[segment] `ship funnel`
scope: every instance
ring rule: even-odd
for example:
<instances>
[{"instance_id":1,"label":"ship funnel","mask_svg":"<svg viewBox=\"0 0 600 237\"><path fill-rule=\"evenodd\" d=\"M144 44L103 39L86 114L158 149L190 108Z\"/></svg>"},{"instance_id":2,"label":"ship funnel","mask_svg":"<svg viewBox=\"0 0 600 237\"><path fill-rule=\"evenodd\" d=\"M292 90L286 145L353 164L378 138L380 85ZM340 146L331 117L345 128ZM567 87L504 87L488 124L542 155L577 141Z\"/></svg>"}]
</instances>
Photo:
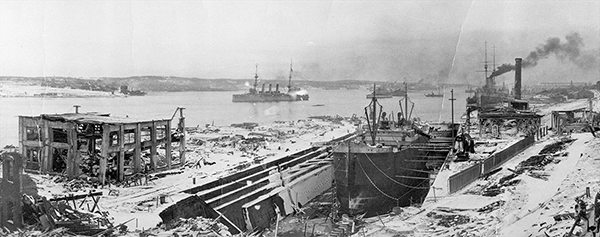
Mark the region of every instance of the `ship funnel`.
<instances>
[{"instance_id":1,"label":"ship funnel","mask_svg":"<svg viewBox=\"0 0 600 237\"><path fill-rule=\"evenodd\" d=\"M273 91L272 90L272 84L269 84L269 92Z\"/></svg>"},{"instance_id":2,"label":"ship funnel","mask_svg":"<svg viewBox=\"0 0 600 237\"><path fill-rule=\"evenodd\" d=\"M261 92L264 93L265 89L265 85L263 82L262 87L262 88Z\"/></svg>"},{"instance_id":3,"label":"ship funnel","mask_svg":"<svg viewBox=\"0 0 600 237\"><path fill-rule=\"evenodd\" d=\"M515 77L514 94L514 98L520 100L521 98L521 83L522 79L521 76L522 62L522 58L515 58Z\"/></svg>"},{"instance_id":4,"label":"ship funnel","mask_svg":"<svg viewBox=\"0 0 600 237\"><path fill-rule=\"evenodd\" d=\"M274 91L278 92L279 90L279 84L276 84L276 90Z\"/></svg>"}]
</instances>

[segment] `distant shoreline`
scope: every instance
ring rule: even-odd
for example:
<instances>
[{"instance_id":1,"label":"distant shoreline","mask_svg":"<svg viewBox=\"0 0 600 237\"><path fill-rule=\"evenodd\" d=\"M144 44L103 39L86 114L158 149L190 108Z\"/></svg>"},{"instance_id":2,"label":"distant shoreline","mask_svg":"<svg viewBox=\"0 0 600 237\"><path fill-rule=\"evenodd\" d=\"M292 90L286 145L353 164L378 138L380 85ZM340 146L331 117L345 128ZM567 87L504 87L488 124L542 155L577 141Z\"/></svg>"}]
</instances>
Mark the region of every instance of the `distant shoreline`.
<instances>
[{"instance_id":1,"label":"distant shoreline","mask_svg":"<svg viewBox=\"0 0 600 237\"><path fill-rule=\"evenodd\" d=\"M79 89L46 87L35 85L30 85L14 83L4 84L0 86L0 97L5 98L87 98L126 97L127 95L112 92L83 90Z\"/></svg>"}]
</instances>

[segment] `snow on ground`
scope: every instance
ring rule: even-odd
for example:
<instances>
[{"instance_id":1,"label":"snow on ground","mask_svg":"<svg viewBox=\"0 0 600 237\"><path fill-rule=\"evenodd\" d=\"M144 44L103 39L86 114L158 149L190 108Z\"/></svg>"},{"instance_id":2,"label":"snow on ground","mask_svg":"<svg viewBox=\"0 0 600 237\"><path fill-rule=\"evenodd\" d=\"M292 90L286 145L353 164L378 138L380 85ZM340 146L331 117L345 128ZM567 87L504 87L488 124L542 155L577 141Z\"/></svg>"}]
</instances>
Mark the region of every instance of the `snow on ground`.
<instances>
[{"instance_id":1,"label":"snow on ground","mask_svg":"<svg viewBox=\"0 0 600 237\"><path fill-rule=\"evenodd\" d=\"M226 126L201 129L188 133L188 142L186 158L189 164L200 161L200 166L187 166L181 169L182 173L169 175L150 181L147 185L124 187L110 186L98 187L93 191L102 191L103 195L100 200L99 207L101 211L108 211L115 224L124 222L132 218L138 219L126 224L130 230L154 228L161 220L158 214L172 204L188 196L180 191L203 184L236 171L236 167L244 163L250 165L260 165L253 162L255 158L264 158L260 163L268 162L310 147L313 142L325 142L344 135L355 130L354 125L347 121L336 122L332 120L306 119L308 120L278 122L271 124L263 124L251 130ZM57 195L63 195L70 191L63 187L63 183L55 183L56 176L28 174L37 182L39 194L50 198ZM265 137L261 142L245 144L240 138L247 137ZM166 203L162 204L158 202L161 195L166 195ZM210 165L203 163L203 159L214 164ZM196 185L192 182L196 177ZM265 135L251 135L252 133Z\"/></svg>"},{"instance_id":2,"label":"snow on ground","mask_svg":"<svg viewBox=\"0 0 600 237\"><path fill-rule=\"evenodd\" d=\"M591 191L591 198L583 197L589 208L597 192L600 192L600 159L597 154L600 150L600 138L594 138L591 133L571 134L570 138L577 139L565 149L567 156L554 156L555 163L550 163L541 171L535 172L546 176L547 180L533 177L524 173L514 177L521 182L513 186L503 187L504 192L494 197L490 197L473 194L475 190L479 190L496 182L501 178L513 173L506 168L514 169L518 164L532 156L537 155L544 146L557 142L566 137L547 136L505 163L501 171L491 176L487 180L479 179L455 194L450 195L439 189L435 198L429 197L420 208L412 207L403 208L404 212L400 214L389 214L364 220L367 224L353 236L503 236L507 237L518 236L563 236L569 232L574 222L573 219L554 221L554 215L575 212L575 198L584 194L588 186ZM574 102L550 106L542 109L543 113L548 113L553 110L561 110L578 108L589 105L587 100L579 100ZM447 177L454 171L446 170L439 173L434 186L447 185ZM591 233L584 234L584 229L578 226L574 230L574 236L592 236ZM494 206L486 211L479 210L486 206ZM597 111L599 103L595 100L594 105ZM547 115L545 121L550 122Z\"/></svg>"}]
</instances>

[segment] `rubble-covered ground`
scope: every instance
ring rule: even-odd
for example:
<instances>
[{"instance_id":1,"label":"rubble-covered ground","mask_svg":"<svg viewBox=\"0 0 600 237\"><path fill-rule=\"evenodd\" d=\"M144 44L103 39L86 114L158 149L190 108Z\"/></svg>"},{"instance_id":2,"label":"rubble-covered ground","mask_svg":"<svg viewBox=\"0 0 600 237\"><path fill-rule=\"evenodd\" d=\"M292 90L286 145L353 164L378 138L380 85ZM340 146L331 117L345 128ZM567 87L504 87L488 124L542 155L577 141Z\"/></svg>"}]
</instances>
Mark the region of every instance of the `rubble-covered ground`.
<instances>
[{"instance_id":1,"label":"rubble-covered ground","mask_svg":"<svg viewBox=\"0 0 600 237\"><path fill-rule=\"evenodd\" d=\"M345 135L356 130L352 120L339 117L324 116L317 119L310 119L294 121L282 121L269 124L261 124L252 128L245 128L228 126L216 127L188 128L186 163L180 168L150 175L148 180L143 179L138 183L107 185L103 187L79 179L69 180L60 176L43 175L26 173L24 176L35 184L28 188L35 197L45 197L49 199L62 196L84 194L90 192L102 192L96 212L106 213L106 220L113 226L120 226L110 233L122 235L154 235L158 233L179 234L191 234L200 236L211 235L223 235L228 232L221 228L216 228L213 223L198 226L198 220L181 220L182 225L174 229L157 225L162 221L157 214L173 203L188 196L180 192L182 191L250 166L257 165L306 149L316 142L325 142ZM77 200L75 204L85 210L94 205L90 197L83 202ZM46 236L60 236L73 234L66 229L57 229ZM34 235L43 233L31 230L34 226L30 226L30 231L14 233L18 235ZM118 232L119 229L127 229L130 233Z\"/></svg>"},{"instance_id":2,"label":"rubble-covered ground","mask_svg":"<svg viewBox=\"0 0 600 237\"><path fill-rule=\"evenodd\" d=\"M406 207L401 214L392 213L367 219L354 236L522 236L566 236L572 231L573 236L593 236L585 223L574 226L576 215L576 198L582 200L588 208L588 215L594 216L589 210L593 209L596 193L600 192L600 135L598 139L590 133L583 133L560 137L550 134L504 164L499 172L478 180L454 194L431 197L420 207ZM549 126L549 112L553 110L571 109L586 106L588 101L580 100L576 102L541 108L542 114L546 115L542 121ZM590 191L590 196L585 195L587 187ZM599 110L597 101L595 111Z\"/></svg>"}]
</instances>

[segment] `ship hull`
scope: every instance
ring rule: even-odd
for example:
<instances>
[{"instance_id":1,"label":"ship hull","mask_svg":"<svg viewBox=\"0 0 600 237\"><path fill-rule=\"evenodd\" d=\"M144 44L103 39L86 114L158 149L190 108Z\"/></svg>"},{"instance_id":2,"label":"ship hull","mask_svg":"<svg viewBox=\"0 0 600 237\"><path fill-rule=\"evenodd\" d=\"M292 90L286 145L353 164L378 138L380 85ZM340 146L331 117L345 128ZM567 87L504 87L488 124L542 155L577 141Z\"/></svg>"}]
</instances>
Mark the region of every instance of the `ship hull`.
<instances>
[{"instance_id":1,"label":"ship hull","mask_svg":"<svg viewBox=\"0 0 600 237\"><path fill-rule=\"evenodd\" d=\"M267 93L261 94L234 94L232 101L235 102L269 102L292 101L308 101L308 95L292 95L280 93L276 94L276 93L271 94Z\"/></svg>"},{"instance_id":2,"label":"ship hull","mask_svg":"<svg viewBox=\"0 0 600 237\"><path fill-rule=\"evenodd\" d=\"M421 203L427 194L430 185L426 162L422 161L424 152L416 148L399 149L390 146L372 147L361 142L347 141L335 149L333 154L334 160L334 176L336 187L336 195L340 205L340 212L353 216L363 214L367 217L373 216L389 212L395 206L408 206L415 203Z\"/></svg>"},{"instance_id":3,"label":"ship hull","mask_svg":"<svg viewBox=\"0 0 600 237\"><path fill-rule=\"evenodd\" d=\"M391 98L394 96L390 93L381 94L377 93L379 94L375 94L376 98ZM373 94L367 94L366 98L368 99L372 99L373 98Z\"/></svg>"}]
</instances>

